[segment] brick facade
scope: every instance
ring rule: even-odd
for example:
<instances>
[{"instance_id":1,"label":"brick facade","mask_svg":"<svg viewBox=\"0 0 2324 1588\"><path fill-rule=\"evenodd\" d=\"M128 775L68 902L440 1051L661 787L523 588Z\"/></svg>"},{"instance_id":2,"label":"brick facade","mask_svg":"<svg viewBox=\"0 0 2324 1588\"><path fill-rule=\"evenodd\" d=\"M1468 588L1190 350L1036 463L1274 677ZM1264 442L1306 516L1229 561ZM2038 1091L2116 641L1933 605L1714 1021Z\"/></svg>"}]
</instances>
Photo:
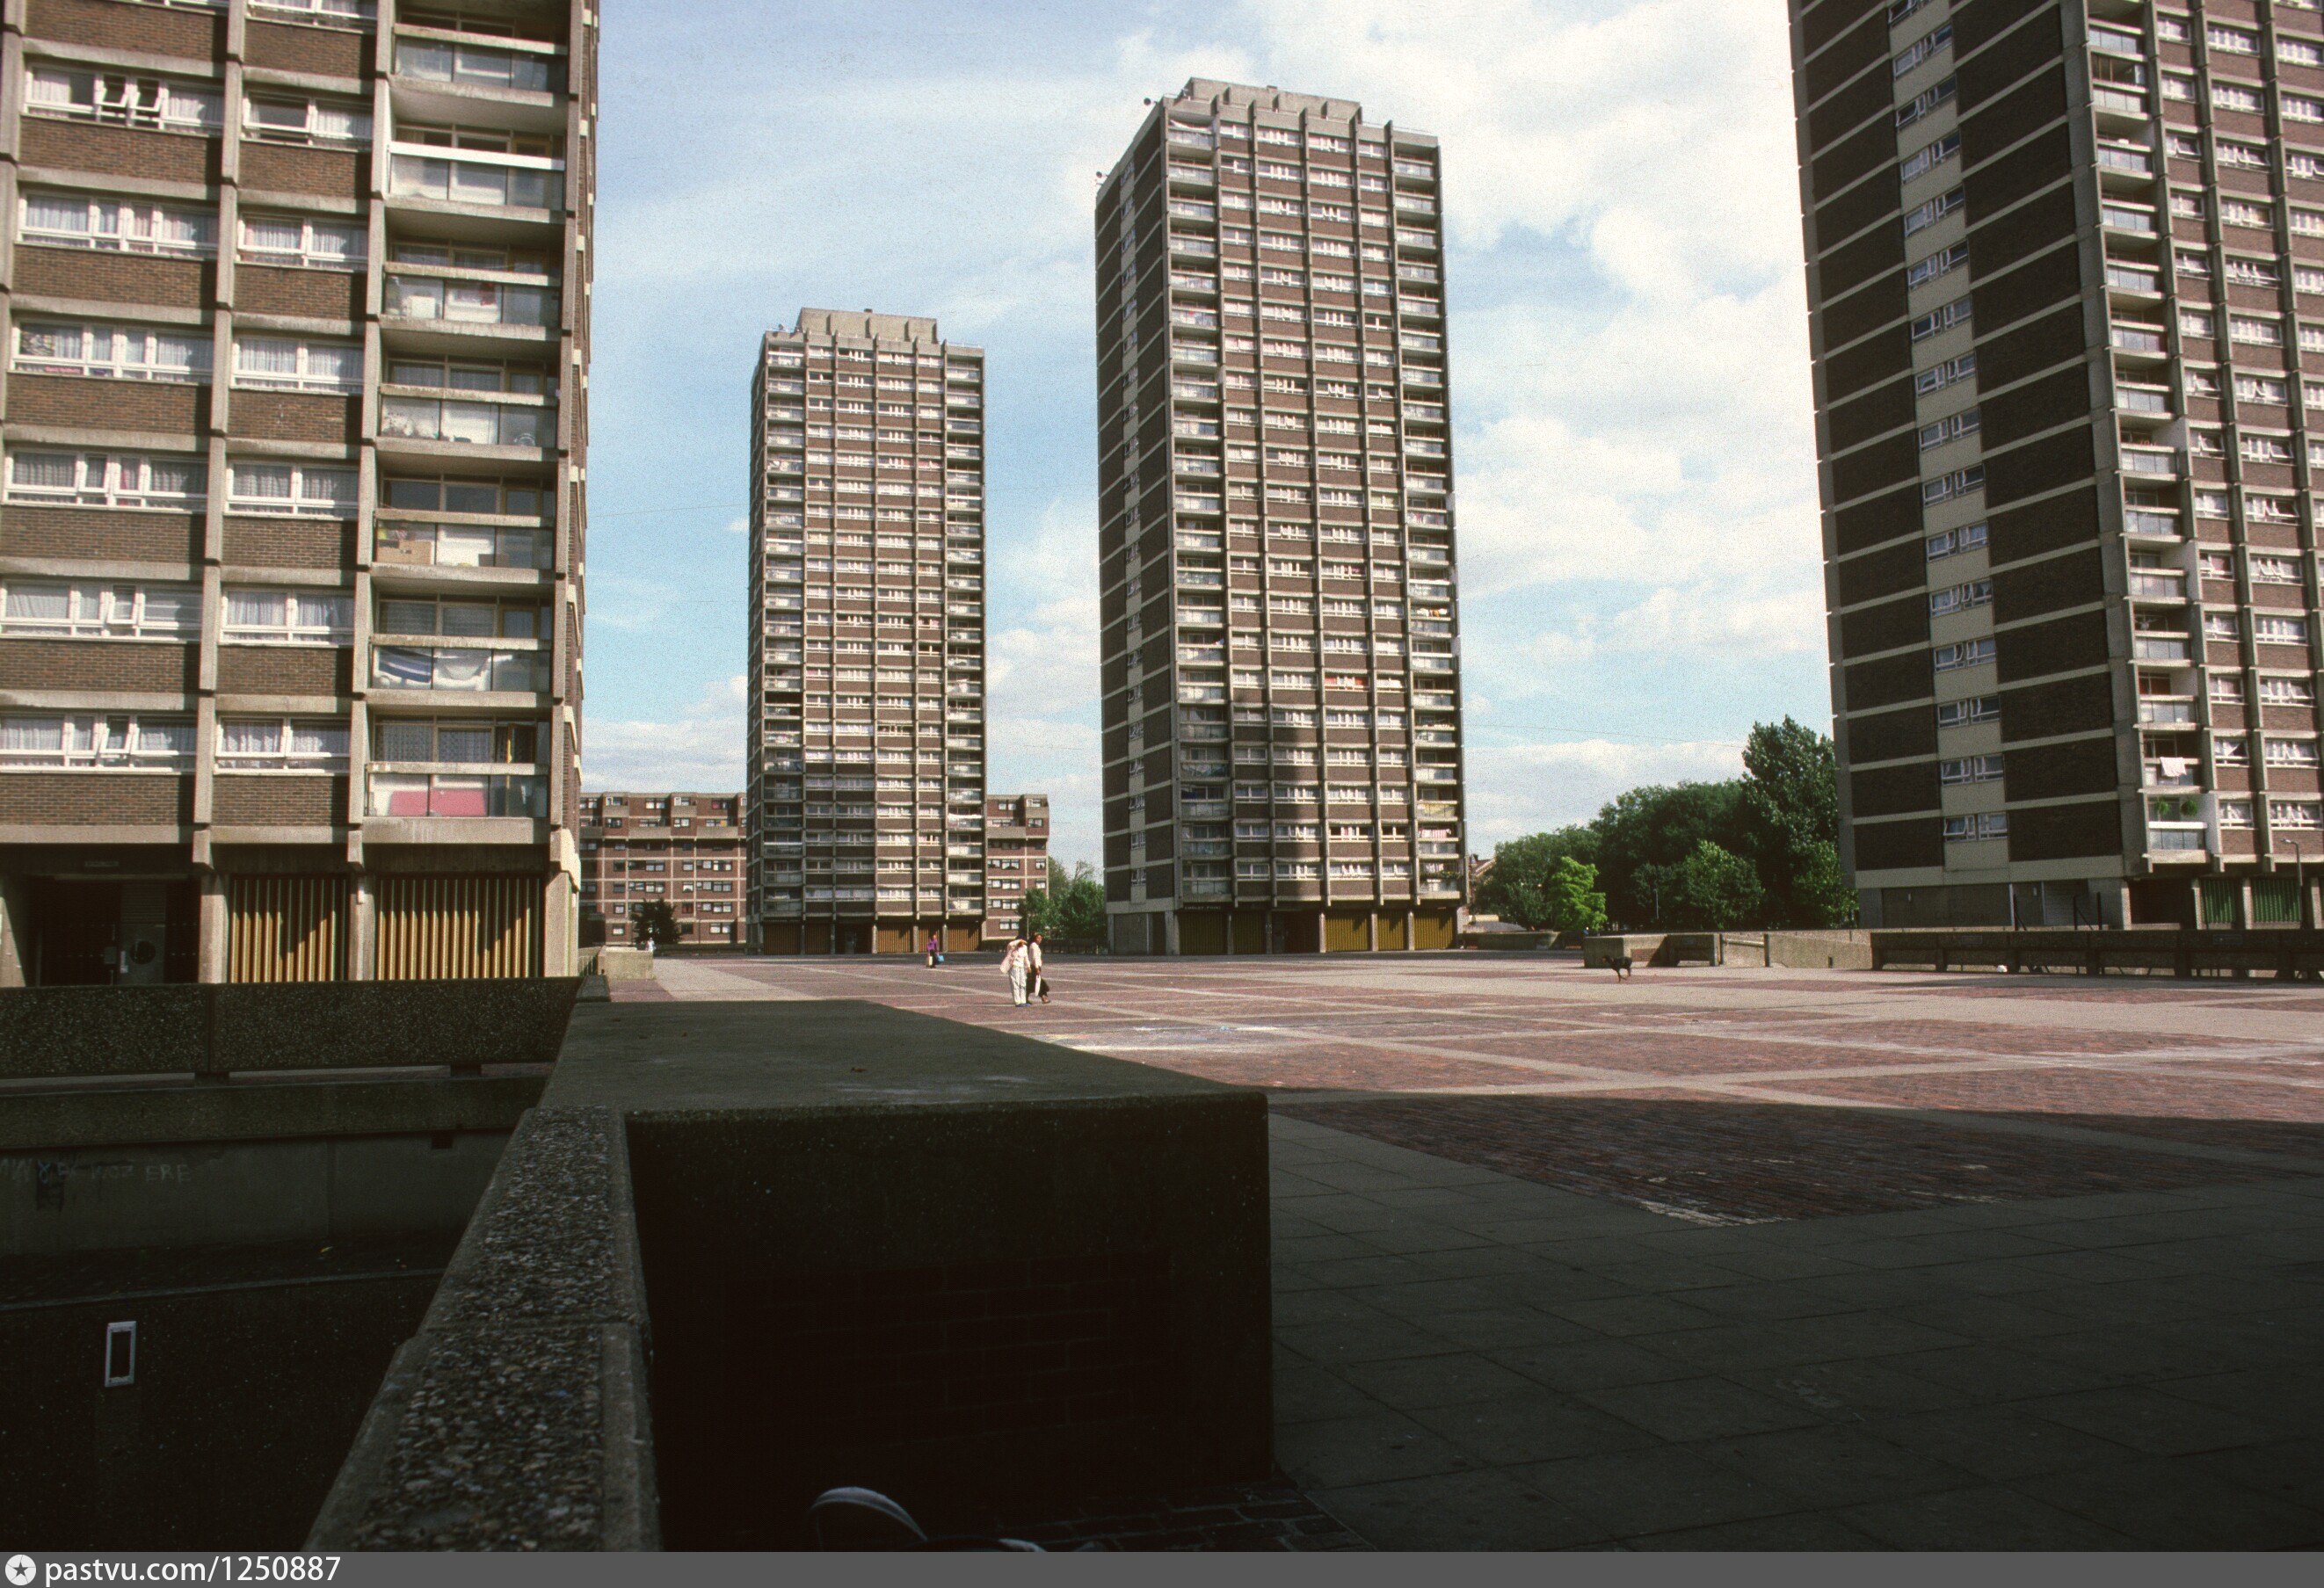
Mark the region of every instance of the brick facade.
<instances>
[{"instance_id":1,"label":"brick facade","mask_svg":"<svg viewBox=\"0 0 2324 1588\"><path fill-rule=\"evenodd\" d=\"M348 780L344 776L220 773L215 780L211 820L220 826L325 827L346 824Z\"/></svg>"},{"instance_id":2,"label":"brick facade","mask_svg":"<svg viewBox=\"0 0 2324 1588\"><path fill-rule=\"evenodd\" d=\"M196 687L199 647L185 644L97 638L0 638L0 690L42 692L120 692L146 695L188 693Z\"/></svg>"},{"instance_id":3,"label":"brick facade","mask_svg":"<svg viewBox=\"0 0 2324 1588\"><path fill-rule=\"evenodd\" d=\"M0 826L180 826L191 821L192 778L178 775L99 771L11 772L0 776Z\"/></svg>"},{"instance_id":4,"label":"brick facade","mask_svg":"<svg viewBox=\"0 0 2324 1588\"><path fill-rule=\"evenodd\" d=\"M344 694L349 687L352 652L349 647L308 645L226 645L220 646L217 661L217 687L220 694L288 695L320 696Z\"/></svg>"}]
</instances>

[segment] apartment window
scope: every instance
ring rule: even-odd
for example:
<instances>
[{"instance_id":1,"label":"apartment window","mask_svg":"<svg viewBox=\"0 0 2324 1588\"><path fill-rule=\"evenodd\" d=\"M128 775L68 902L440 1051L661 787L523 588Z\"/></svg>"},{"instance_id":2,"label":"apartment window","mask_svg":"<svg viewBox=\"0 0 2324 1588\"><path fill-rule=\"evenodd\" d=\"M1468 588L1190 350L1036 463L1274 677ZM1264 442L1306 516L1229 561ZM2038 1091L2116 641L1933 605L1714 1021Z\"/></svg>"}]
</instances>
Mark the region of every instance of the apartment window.
<instances>
[{"instance_id":1,"label":"apartment window","mask_svg":"<svg viewBox=\"0 0 2324 1588\"><path fill-rule=\"evenodd\" d=\"M26 114L177 133L214 133L224 128L223 101L218 92L161 78L74 70L44 65L30 67L25 73Z\"/></svg>"},{"instance_id":2,"label":"apartment window","mask_svg":"<svg viewBox=\"0 0 2324 1588\"><path fill-rule=\"evenodd\" d=\"M7 497L11 501L132 509L143 508L183 510L198 508L206 493L206 471L200 460L122 454L13 451L8 455Z\"/></svg>"},{"instance_id":3,"label":"apartment window","mask_svg":"<svg viewBox=\"0 0 2324 1588\"><path fill-rule=\"evenodd\" d=\"M380 634L401 636L447 636L465 638L538 638L545 633L547 609L532 600L506 601L383 598L379 602L375 627Z\"/></svg>"},{"instance_id":4,"label":"apartment window","mask_svg":"<svg viewBox=\"0 0 2324 1588\"><path fill-rule=\"evenodd\" d=\"M2234 378L2234 391L2238 401L2282 405L2287 401L2287 389L2284 381L2237 372Z\"/></svg>"},{"instance_id":5,"label":"apartment window","mask_svg":"<svg viewBox=\"0 0 2324 1588\"><path fill-rule=\"evenodd\" d=\"M1940 727L1955 727L1997 721L2000 716L1997 697L1975 697L1968 699L1940 703L1937 708L1937 718Z\"/></svg>"},{"instance_id":6,"label":"apartment window","mask_svg":"<svg viewBox=\"0 0 2324 1588\"><path fill-rule=\"evenodd\" d=\"M1942 760L1939 762L1940 782L1945 785L1965 785L1997 781L2004 776L2004 757L1995 754Z\"/></svg>"},{"instance_id":7,"label":"apartment window","mask_svg":"<svg viewBox=\"0 0 2324 1588\"><path fill-rule=\"evenodd\" d=\"M2254 638L2260 643L2287 645L2305 645L2308 639L2308 625L2305 616L2254 614Z\"/></svg>"},{"instance_id":8,"label":"apartment window","mask_svg":"<svg viewBox=\"0 0 2324 1588\"><path fill-rule=\"evenodd\" d=\"M1913 320L1910 330L1911 339L1917 341L1936 335L1957 324L1966 323L1971 317L1971 299L1965 295Z\"/></svg>"},{"instance_id":9,"label":"apartment window","mask_svg":"<svg viewBox=\"0 0 2324 1588\"><path fill-rule=\"evenodd\" d=\"M357 475L354 469L305 464L238 461L229 464L228 512L237 513L290 514L348 517L355 513L357 498Z\"/></svg>"},{"instance_id":10,"label":"apartment window","mask_svg":"<svg viewBox=\"0 0 2324 1588\"><path fill-rule=\"evenodd\" d=\"M344 721L265 718L254 719L224 718L218 724L217 766L220 771L318 773L345 771L348 764L349 730Z\"/></svg>"},{"instance_id":11,"label":"apartment window","mask_svg":"<svg viewBox=\"0 0 2324 1588\"><path fill-rule=\"evenodd\" d=\"M1894 125L1900 130L1920 120L1954 97L1958 87L1957 78L1949 77L1919 95L1913 101L1895 111Z\"/></svg>"},{"instance_id":12,"label":"apartment window","mask_svg":"<svg viewBox=\"0 0 2324 1588\"><path fill-rule=\"evenodd\" d=\"M2007 812L1989 812L1945 818L1943 822L1943 837L1948 841L1967 841L2006 837L2008 831Z\"/></svg>"},{"instance_id":13,"label":"apartment window","mask_svg":"<svg viewBox=\"0 0 2324 1588\"><path fill-rule=\"evenodd\" d=\"M2324 123L2324 100L2279 90L2278 102L2282 115L2285 121L2307 123Z\"/></svg>"},{"instance_id":14,"label":"apartment window","mask_svg":"<svg viewBox=\"0 0 2324 1588\"><path fill-rule=\"evenodd\" d=\"M1968 245L1964 243L1955 244L1913 265L1907 276L1908 289L1915 289L1950 271L1968 262Z\"/></svg>"},{"instance_id":15,"label":"apartment window","mask_svg":"<svg viewBox=\"0 0 2324 1588\"><path fill-rule=\"evenodd\" d=\"M112 325L64 325L34 320L16 324L14 369L20 372L182 382L206 382L210 373L211 346L209 337L197 333Z\"/></svg>"},{"instance_id":16,"label":"apartment window","mask_svg":"<svg viewBox=\"0 0 2324 1588\"><path fill-rule=\"evenodd\" d=\"M198 639L200 632L200 592L198 586L99 583L74 583L10 578L0 582L0 635L76 638Z\"/></svg>"},{"instance_id":17,"label":"apartment window","mask_svg":"<svg viewBox=\"0 0 2324 1588\"><path fill-rule=\"evenodd\" d=\"M530 768L538 760L537 747L548 738L545 725L530 721L418 721L374 718L373 761L392 771L373 770L368 779L368 810L374 816L482 817L490 816L543 817L547 814L545 782L537 775L495 769Z\"/></svg>"},{"instance_id":18,"label":"apartment window","mask_svg":"<svg viewBox=\"0 0 2324 1588\"><path fill-rule=\"evenodd\" d=\"M1988 604L1992 599L1992 582L1988 579L1979 579L1932 592L1928 596L1932 617L1940 617Z\"/></svg>"},{"instance_id":19,"label":"apartment window","mask_svg":"<svg viewBox=\"0 0 2324 1588\"><path fill-rule=\"evenodd\" d=\"M1940 25L1908 46L1895 57L1892 65L1892 76L1901 77L1911 71L1950 44L1952 37L1952 25L1949 23Z\"/></svg>"},{"instance_id":20,"label":"apartment window","mask_svg":"<svg viewBox=\"0 0 2324 1588\"><path fill-rule=\"evenodd\" d=\"M363 267L367 251L366 231L359 225L304 218L244 216L240 223L240 255L247 262L276 266L354 270Z\"/></svg>"},{"instance_id":21,"label":"apartment window","mask_svg":"<svg viewBox=\"0 0 2324 1588\"><path fill-rule=\"evenodd\" d=\"M1987 542L1987 526L1983 521L1951 530L1944 531L1928 537L1925 543L1927 559L1931 561L1984 546Z\"/></svg>"},{"instance_id":22,"label":"apartment window","mask_svg":"<svg viewBox=\"0 0 2324 1588\"><path fill-rule=\"evenodd\" d=\"M143 715L56 715L11 714L0 718L0 767L15 767L177 771L191 761L194 749L195 726L192 718Z\"/></svg>"},{"instance_id":23,"label":"apartment window","mask_svg":"<svg viewBox=\"0 0 2324 1588\"><path fill-rule=\"evenodd\" d=\"M457 156L424 156L398 152L391 161L390 191L396 196L492 207L556 209L562 203L562 165L546 155L463 148ZM522 145L547 148L547 140L520 140ZM438 141L399 136L397 142ZM434 129L410 129L416 133Z\"/></svg>"},{"instance_id":24,"label":"apartment window","mask_svg":"<svg viewBox=\"0 0 2324 1588\"><path fill-rule=\"evenodd\" d=\"M2279 347L2283 346L2283 334L2281 322L2273 319L2262 319L2240 316L2230 316L2230 331L2232 341L2242 344Z\"/></svg>"},{"instance_id":25,"label":"apartment window","mask_svg":"<svg viewBox=\"0 0 2324 1588\"><path fill-rule=\"evenodd\" d=\"M1947 134L1923 148L1900 165L1899 181L1907 182L1958 155L1960 146L1960 133Z\"/></svg>"},{"instance_id":26,"label":"apartment window","mask_svg":"<svg viewBox=\"0 0 2324 1588\"><path fill-rule=\"evenodd\" d=\"M551 59L543 54L447 41L399 38L395 52L395 73L420 80L530 92L552 92Z\"/></svg>"},{"instance_id":27,"label":"apartment window","mask_svg":"<svg viewBox=\"0 0 2324 1588\"><path fill-rule=\"evenodd\" d=\"M71 194L27 193L20 205L22 243L181 257L203 257L215 252L217 240L215 215L152 203Z\"/></svg>"},{"instance_id":28,"label":"apartment window","mask_svg":"<svg viewBox=\"0 0 2324 1588\"><path fill-rule=\"evenodd\" d=\"M1904 218L1904 234L1908 237L1933 224L1960 207L1965 200L1963 188L1957 188L1926 201L1906 213Z\"/></svg>"},{"instance_id":29,"label":"apartment window","mask_svg":"<svg viewBox=\"0 0 2324 1588\"><path fill-rule=\"evenodd\" d=\"M353 606L351 595L329 591L290 591L259 588L227 589L225 592L225 612L222 638L227 643L345 645L352 638Z\"/></svg>"},{"instance_id":30,"label":"apartment window","mask_svg":"<svg viewBox=\"0 0 2324 1588\"><path fill-rule=\"evenodd\" d=\"M2319 807L2318 802L2309 801L2271 800L2268 806L2270 824L2279 830L2314 831L2319 827Z\"/></svg>"},{"instance_id":31,"label":"apartment window","mask_svg":"<svg viewBox=\"0 0 2324 1588\"><path fill-rule=\"evenodd\" d=\"M2203 635L2207 640L2233 644L2240 638L2241 631L2239 618L2233 612L2213 610L2204 612L2202 621Z\"/></svg>"},{"instance_id":32,"label":"apartment window","mask_svg":"<svg viewBox=\"0 0 2324 1588\"><path fill-rule=\"evenodd\" d=\"M1972 376L1976 369L1976 354L1972 352L1941 363L1916 374L1914 383L1916 393L1923 395Z\"/></svg>"},{"instance_id":33,"label":"apartment window","mask_svg":"<svg viewBox=\"0 0 2324 1588\"><path fill-rule=\"evenodd\" d=\"M2246 433L2239 434L2239 454L2248 463L2288 464L2293 460L2288 437Z\"/></svg>"},{"instance_id":34,"label":"apartment window","mask_svg":"<svg viewBox=\"0 0 2324 1588\"><path fill-rule=\"evenodd\" d=\"M1980 424L1980 410L1975 408L1946 417L1922 427L1918 433L1919 445L1923 451L1978 431Z\"/></svg>"},{"instance_id":35,"label":"apartment window","mask_svg":"<svg viewBox=\"0 0 2324 1588\"><path fill-rule=\"evenodd\" d=\"M2223 829L2247 829L2253 826L2254 803L2248 799L2219 799L2217 804L2218 825Z\"/></svg>"},{"instance_id":36,"label":"apartment window","mask_svg":"<svg viewBox=\"0 0 2324 1588\"><path fill-rule=\"evenodd\" d=\"M327 24L370 20L375 17L375 0L250 0L251 9L279 14L301 22ZM411 20L410 14L406 14L406 21Z\"/></svg>"},{"instance_id":37,"label":"apartment window","mask_svg":"<svg viewBox=\"0 0 2324 1588\"><path fill-rule=\"evenodd\" d=\"M2299 769L2314 769L2319 765L2319 745L2314 740L2271 738L2264 740L2264 759L2268 766Z\"/></svg>"},{"instance_id":38,"label":"apartment window","mask_svg":"<svg viewBox=\"0 0 2324 1588\"><path fill-rule=\"evenodd\" d=\"M2302 582L2299 564L2293 558L2251 554L2246 559L2253 582L2296 585Z\"/></svg>"},{"instance_id":39,"label":"apartment window","mask_svg":"<svg viewBox=\"0 0 2324 1588\"><path fill-rule=\"evenodd\" d=\"M555 410L536 404L520 407L494 403L383 395L380 405L379 430L382 436L481 445L540 447L554 442Z\"/></svg>"},{"instance_id":40,"label":"apartment window","mask_svg":"<svg viewBox=\"0 0 2324 1588\"><path fill-rule=\"evenodd\" d=\"M244 136L261 141L342 148L370 143L373 121L368 111L358 105L306 98L251 97L245 99L244 119Z\"/></svg>"},{"instance_id":41,"label":"apartment window","mask_svg":"<svg viewBox=\"0 0 2324 1588\"><path fill-rule=\"evenodd\" d=\"M235 339L235 385L244 388L349 393L361 390L363 381L363 349L359 344L244 335Z\"/></svg>"},{"instance_id":42,"label":"apartment window","mask_svg":"<svg viewBox=\"0 0 2324 1588\"><path fill-rule=\"evenodd\" d=\"M1924 504L1930 504L1964 495L1981 489L1984 483L1985 471L1982 464L1951 472L1941 478L1923 482L1922 492Z\"/></svg>"},{"instance_id":43,"label":"apartment window","mask_svg":"<svg viewBox=\"0 0 2324 1588\"><path fill-rule=\"evenodd\" d=\"M2305 679L2284 676L2266 676L2260 680L2259 695L2263 704L2274 706L2308 707L2314 703L2314 687Z\"/></svg>"}]
</instances>

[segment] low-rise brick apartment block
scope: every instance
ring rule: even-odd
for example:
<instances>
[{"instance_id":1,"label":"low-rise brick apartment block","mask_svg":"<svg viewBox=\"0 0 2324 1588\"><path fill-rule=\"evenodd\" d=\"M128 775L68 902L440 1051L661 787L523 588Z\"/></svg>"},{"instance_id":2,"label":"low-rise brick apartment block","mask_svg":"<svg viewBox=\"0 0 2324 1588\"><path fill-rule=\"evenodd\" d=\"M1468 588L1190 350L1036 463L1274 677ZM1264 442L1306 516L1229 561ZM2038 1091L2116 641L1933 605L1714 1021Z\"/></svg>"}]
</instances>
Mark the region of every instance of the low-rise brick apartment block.
<instances>
[{"instance_id":1,"label":"low-rise brick apartment block","mask_svg":"<svg viewBox=\"0 0 2324 1588\"><path fill-rule=\"evenodd\" d=\"M1042 794L992 796L985 802L984 826L986 909L982 936L987 943L999 943L1015 935L1023 923L1022 905L1025 894L1047 886L1050 802Z\"/></svg>"},{"instance_id":2,"label":"low-rise brick apartment block","mask_svg":"<svg viewBox=\"0 0 2324 1588\"><path fill-rule=\"evenodd\" d=\"M981 943L984 913L983 353L944 340L933 318L802 308L793 328L767 333L753 377L749 744L750 919L757 947L768 953L918 952L933 932L963 951Z\"/></svg>"},{"instance_id":3,"label":"low-rise brick apartment block","mask_svg":"<svg viewBox=\"0 0 2324 1588\"><path fill-rule=\"evenodd\" d=\"M585 0L488 0L436 10L395 0L9 0L0 61L0 814L1 982L260 980L561 974L576 941L581 590L596 22Z\"/></svg>"},{"instance_id":4,"label":"low-rise brick apartment block","mask_svg":"<svg viewBox=\"0 0 2324 1588\"><path fill-rule=\"evenodd\" d=\"M1111 945L1116 952L1266 952L1451 947L1465 895L1463 792L1438 141L1431 134L1371 121L1346 100L1198 79L1156 106L1099 189L1096 216L1104 864Z\"/></svg>"},{"instance_id":5,"label":"low-rise brick apartment block","mask_svg":"<svg viewBox=\"0 0 2324 1588\"><path fill-rule=\"evenodd\" d=\"M1795 0L1791 8L1845 854L1871 924L2294 924L2324 850L2317 712L2324 675L2316 493L2324 467L2324 12L2311 0Z\"/></svg>"},{"instance_id":6,"label":"low-rise brick apartment block","mask_svg":"<svg viewBox=\"0 0 2324 1588\"><path fill-rule=\"evenodd\" d=\"M580 798L580 886L583 935L613 947L632 946L632 910L647 902L667 902L680 928L679 947L734 949L743 945L744 832L742 795L731 793L585 793Z\"/></svg>"}]
</instances>

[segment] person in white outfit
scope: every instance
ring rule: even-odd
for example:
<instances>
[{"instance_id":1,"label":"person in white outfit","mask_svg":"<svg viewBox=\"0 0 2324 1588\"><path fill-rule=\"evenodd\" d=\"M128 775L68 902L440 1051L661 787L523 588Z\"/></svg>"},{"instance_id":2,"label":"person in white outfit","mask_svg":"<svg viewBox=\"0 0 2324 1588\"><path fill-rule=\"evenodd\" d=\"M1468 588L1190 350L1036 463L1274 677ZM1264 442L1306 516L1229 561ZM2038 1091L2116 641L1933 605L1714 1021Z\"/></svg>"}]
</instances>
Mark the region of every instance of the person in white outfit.
<instances>
[{"instance_id":1,"label":"person in white outfit","mask_svg":"<svg viewBox=\"0 0 2324 1588\"><path fill-rule=\"evenodd\" d=\"M1028 986L1030 965L1029 945L1022 936L1011 940L1004 954L1002 968L1010 982L1013 1005L1024 1006L1028 1000Z\"/></svg>"}]
</instances>

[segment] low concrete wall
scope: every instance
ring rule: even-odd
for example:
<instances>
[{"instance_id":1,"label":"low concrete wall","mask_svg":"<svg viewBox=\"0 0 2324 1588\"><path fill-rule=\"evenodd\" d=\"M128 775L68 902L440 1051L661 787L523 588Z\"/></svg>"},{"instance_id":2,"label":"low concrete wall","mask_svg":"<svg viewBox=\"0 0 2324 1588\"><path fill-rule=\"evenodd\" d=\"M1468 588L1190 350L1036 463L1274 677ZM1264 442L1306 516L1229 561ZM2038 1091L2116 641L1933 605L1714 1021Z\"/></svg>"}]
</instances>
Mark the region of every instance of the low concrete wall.
<instances>
[{"instance_id":1,"label":"low concrete wall","mask_svg":"<svg viewBox=\"0 0 2324 1588\"><path fill-rule=\"evenodd\" d=\"M632 1218L625 1132L613 1108L535 1109L518 1129L415 1336L399 1350L309 1536L309 1550L650 1550L660 1544L647 1372L649 1338L644 1282Z\"/></svg>"},{"instance_id":2,"label":"low concrete wall","mask_svg":"<svg viewBox=\"0 0 2324 1588\"><path fill-rule=\"evenodd\" d=\"M2264 974L2286 979L2324 979L2324 932L2305 929L2193 930L2168 927L2102 929L1883 929L1869 933L1874 968L2003 971L2035 970L2194 976L2206 973Z\"/></svg>"},{"instance_id":3,"label":"low concrete wall","mask_svg":"<svg viewBox=\"0 0 2324 1588\"><path fill-rule=\"evenodd\" d=\"M853 1482L888 1489L934 1528L960 1527L973 1508L1028 1510L1063 1496L1263 1480L1272 1469L1271 1313L1264 1094L867 1004L798 1002L589 1005L580 1010L544 1103L520 1127L420 1333L401 1353L313 1529L312 1549L802 1547L807 1502L824 1487Z\"/></svg>"},{"instance_id":4,"label":"low concrete wall","mask_svg":"<svg viewBox=\"0 0 2324 1588\"><path fill-rule=\"evenodd\" d=\"M576 978L419 981L178 985L150 987L21 987L0 991L0 1080L271 1071L554 1062L579 985Z\"/></svg>"},{"instance_id":5,"label":"low concrete wall","mask_svg":"<svg viewBox=\"0 0 2324 1588\"><path fill-rule=\"evenodd\" d=\"M602 947L589 951L592 957L585 965L585 969L603 977L609 982L651 980L654 977L655 953L644 950L623 948Z\"/></svg>"},{"instance_id":6,"label":"low concrete wall","mask_svg":"<svg viewBox=\"0 0 2324 1588\"><path fill-rule=\"evenodd\" d=\"M1603 934L1585 940L1582 946L1584 966L1605 968L1624 960L1634 965L1674 966L1689 963L1717 965L1722 963L1720 934L1687 932Z\"/></svg>"}]
</instances>

